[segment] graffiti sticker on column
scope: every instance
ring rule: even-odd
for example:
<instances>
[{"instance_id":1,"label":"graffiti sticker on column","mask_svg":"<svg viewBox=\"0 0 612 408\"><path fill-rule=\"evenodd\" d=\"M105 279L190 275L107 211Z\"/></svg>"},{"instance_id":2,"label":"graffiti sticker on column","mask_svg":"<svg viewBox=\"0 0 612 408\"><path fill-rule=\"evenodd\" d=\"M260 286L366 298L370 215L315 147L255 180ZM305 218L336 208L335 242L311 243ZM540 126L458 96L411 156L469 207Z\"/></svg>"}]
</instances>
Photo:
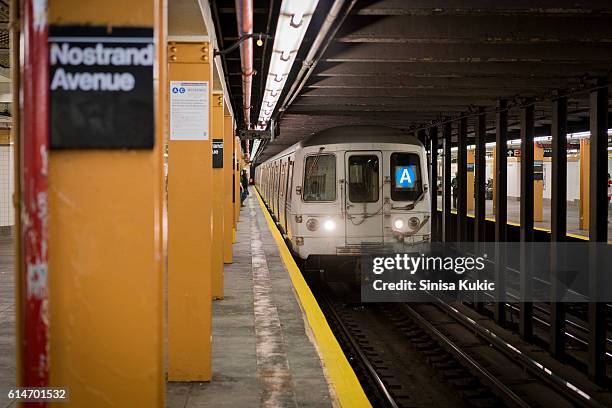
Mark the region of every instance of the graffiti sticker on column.
<instances>
[{"instance_id":1,"label":"graffiti sticker on column","mask_svg":"<svg viewBox=\"0 0 612 408\"><path fill-rule=\"evenodd\" d=\"M170 81L170 140L209 140L209 85L208 81L191 81L187 82L179 81Z\"/></svg>"},{"instance_id":2,"label":"graffiti sticker on column","mask_svg":"<svg viewBox=\"0 0 612 408\"><path fill-rule=\"evenodd\" d=\"M152 148L154 144L154 124L153 69L155 58L153 28L114 27L109 31L108 27L82 26L51 26L49 32L50 141L51 148Z\"/></svg>"}]
</instances>

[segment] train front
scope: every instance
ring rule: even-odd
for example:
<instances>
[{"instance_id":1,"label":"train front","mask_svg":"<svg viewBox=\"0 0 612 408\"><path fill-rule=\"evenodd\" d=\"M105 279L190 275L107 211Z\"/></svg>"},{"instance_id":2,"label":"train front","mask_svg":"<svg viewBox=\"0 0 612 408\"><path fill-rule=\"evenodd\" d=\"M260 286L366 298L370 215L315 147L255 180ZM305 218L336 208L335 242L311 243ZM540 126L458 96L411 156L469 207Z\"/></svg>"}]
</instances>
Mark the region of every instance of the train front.
<instances>
[{"instance_id":1,"label":"train front","mask_svg":"<svg viewBox=\"0 0 612 408\"><path fill-rule=\"evenodd\" d=\"M430 200L426 151L416 139L409 143L354 143L307 147L303 149L302 174L299 178L303 183L297 190L301 197L293 241L297 253L311 269L328 270L330 261L333 265L358 260L363 253L400 252L419 252L426 249L430 241Z\"/></svg>"}]
</instances>

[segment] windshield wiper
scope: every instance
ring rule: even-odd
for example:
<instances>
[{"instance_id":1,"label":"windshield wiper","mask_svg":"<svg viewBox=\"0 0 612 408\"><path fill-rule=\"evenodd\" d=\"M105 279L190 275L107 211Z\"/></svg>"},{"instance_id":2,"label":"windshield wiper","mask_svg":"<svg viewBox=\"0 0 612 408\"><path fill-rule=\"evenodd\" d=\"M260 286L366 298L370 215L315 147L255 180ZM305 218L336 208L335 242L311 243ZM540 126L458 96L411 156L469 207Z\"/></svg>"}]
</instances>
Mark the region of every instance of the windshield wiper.
<instances>
[{"instance_id":1,"label":"windshield wiper","mask_svg":"<svg viewBox=\"0 0 612 408\"><path fill-rule=\"evenodd\" d=\"M423 200L427 191L426 187L425 189L422 189L422 191L420 195L411 203L407 204L406 206L400 207L392 207L392 209L400 209L413 210L417 203Z\"/></svg>"}]
</instances>

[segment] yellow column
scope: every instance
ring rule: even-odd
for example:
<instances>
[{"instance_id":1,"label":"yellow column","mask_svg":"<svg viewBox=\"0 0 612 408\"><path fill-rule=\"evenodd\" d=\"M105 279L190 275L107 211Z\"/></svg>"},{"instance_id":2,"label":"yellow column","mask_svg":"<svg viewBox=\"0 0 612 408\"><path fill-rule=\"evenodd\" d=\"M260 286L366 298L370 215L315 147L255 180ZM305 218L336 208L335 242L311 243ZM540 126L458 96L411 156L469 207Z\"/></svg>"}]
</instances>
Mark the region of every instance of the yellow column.
<instances>
[{"instance_id":1,"label":"yellow column","mask_svg":"<svg viewBox=\"0 0 612 408\"><path fill-rule=\"evenodd\" d=\"M49 234L50 386L69 388L69 401L56 405L64 407L164 407L164 378L163 303L164 281L161 209L162 154L164 118L157 110L154 148L141 150L52 150L49 156ZM109 27L155 27L157 45L165 44L165 2L146 0L122 1L118 0L90 1L86 7L78 0L58 0L49 3L49 23L59 25L91 25ZM158 47L153 88L157 106L162 103L163 96L158 85L165 75L164 52Z\"/></svg>"},{"instance_id":2,"label":"yellow column","mask_svg":"<svg viewBox=\"0 0 612 408\"><path fill-rule=\"evenodd\" d=\"M210 98L207 115L209 122L206 140L173 140L171 130L168 153L168 381L207 381L211 379L211 312L212 202L212 155L210 126L212 98L210 87L212 83L211 48L208 42L196 43L172 43L168 44L169 72L169 81L207 81ZM172 111L169 118L172 123Z\"/></svg>"},{"instance_id":3,"label":"yellow column","mask_svg":"<svg viewBox=\"0 0 612 408\"><path fill-rule=\"evenodd\" d=\"M496 192L497 187L496 164L496 149L494 146L492 149L492 173L493 187L492 196L493 212L496 216L496 206L496 204L495 206L497 190Z\"/></svg>"},{"instance_id":4,"label":"yellow column","mask_svg":"<svg viewBox=\"0 0 612 408\"><path fill-rule=\"evenodd\" d=\"M235 161L236 165L235 172L235 185L236 197L234 205L235 217L235 224L239 221L241 201L240 203L240 186L241 164L241 150L242 152L240 141L238 137L235 137L234 145L235 147Z\"/></svg>"},{"instance_id":5,"label":"yellow column","mask_svg":"<svg viewBox=\"0 0 612 408\"><path fill-rule=\"evenodd\" d=\"M223 244L223 257L224 263L232 263L233 259L233 250L232 246L234 230L233 221L234 217L232 207L233 209L233 165L232 161L233 155L232 151L233 147L233 119L226 107L224 114L223 137L224 142L223 161L223 193L224 197L223 201L224 221Z\"/></svg>"},{"instance_id":6,"label":"yellow column","mask_svg":"<svg viewBox=\"0 0 612 408\"><path fill-rule=\"evenodd\" d=\"M474 192L474 176L475 166L474 161L475 163L475 153L473 149L467 151L467 161L468 169L470 169L467 173L467 210L473 212L475 203ZM484 188L484 186L479 186L479 188Z\"/></svg>"},{"instance_id":7,"label":"yellow column","mask_svg":"<svg viewBox=\"0 0 612 408\"><path fill-rule=\"evenodd\" d=\"M579 181L580 185L579 216L579 229L585 230L589 230L589 172L590 150L590 144L588 139L580 139L579 165L580 171Z\"/></svg>"},{"instance_id":8,"label":"yellow column","mask_svg":"<svg viewBox=\"0 0 612 408\"><path fill-rule=\"evenodd\" d=\"M224 295L224 280L223 282L224 262L224 242L223 238L224 232L224 208L223 167L217 168L213 167L212 172L213 176L213 192L212 196L213 204L213 231L212 254L212 299L222 299ZM214 142L223 142L224 130L223 93L214 93L213 99L212 112L212 137ZM223 155L220 154L221 163L223 163Z\"/></svg>"},{"instance_id":9,"label":"yellow column","mask_svg":"<svg viewBox=\"0 0 612 408\"><path fill-rule=\"evenodd\" d=\"M534 221L539 222L543 221L543 199L544 179L534 179ZM538 161L541 163L542 167L538 169L539 171L538 173L543 175L543 148L536 143L534 146L534 161Z\"/></svg>"}]
</instances>

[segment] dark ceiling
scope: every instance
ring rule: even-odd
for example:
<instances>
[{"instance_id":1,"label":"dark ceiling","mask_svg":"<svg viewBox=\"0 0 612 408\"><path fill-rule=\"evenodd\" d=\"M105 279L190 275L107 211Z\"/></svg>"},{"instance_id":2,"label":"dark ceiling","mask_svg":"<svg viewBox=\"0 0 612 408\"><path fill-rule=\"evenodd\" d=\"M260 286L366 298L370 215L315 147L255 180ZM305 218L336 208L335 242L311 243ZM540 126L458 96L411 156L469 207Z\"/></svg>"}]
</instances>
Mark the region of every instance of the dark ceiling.
<instances>
[{"instance_id":1,"label":"dark ceiling","mask_svg":"<svg viewBox=\"0 0 612 408\"><path fill-rule=\"evenodd\" d=\"M218 44L221 49L226 49L235 43L239 38L238 33L235 4L235 0L212 0L210 4L217 33ZM242 127L244 123L242 95L242 83L240 53L239 48L222 58L231 96L232 106L236 116L237 123ZM263 73L267 72L267 65L273 41L266 41L262 47L257 47L254 40L253 51L253 57L254 68L258 73L253 77L251 107L251 122L256 123L265 83L265 77ZM273 35L276 28L275 24L277 20L281 0L259 0L254 2L253 33L269 33ZM266 58L262 58L265 52Z\"/></svg>"},{"instance_id":2,"label":"dark ceiling","mask_svg":"<svg viewBox=\"0 0 612 408\"><path fill-rule=\"evenodd\" d=\"M280 117L278 137L268 143L259 160L264 160L317 130L343 124L378 124L413 130L446 118L457 117L481 107L492 113L500 98L508 99L511 106L518 106L528 97L536 98L537 133L547 134L550 123L550 98L559 88L571 91L569 129L581 129L588 125L588 89L593 86L595 78L608 78L612 70L612 2L600 0L583 1L573 0L358 0L345 2L351 9L297 97ZM331 1L321 1L285 88L286 93L330 6ZM234 1L216 2L224 46L237 39ZM281 1L256 2L254 31L267 31L269 15L271 35ZM235 112L239 112L242 106L239 52L227 57L227 69ZM259 79L266 76L258 74L254 80L252 121L257 119L261 97ZM256 49L255 64L260 73L267 70L261 59L263 49ZM511 130L518 121L518 110L510 112ZM487 115L489 129L494 129L494 114Z\"/></svg>"}]
</instances>

